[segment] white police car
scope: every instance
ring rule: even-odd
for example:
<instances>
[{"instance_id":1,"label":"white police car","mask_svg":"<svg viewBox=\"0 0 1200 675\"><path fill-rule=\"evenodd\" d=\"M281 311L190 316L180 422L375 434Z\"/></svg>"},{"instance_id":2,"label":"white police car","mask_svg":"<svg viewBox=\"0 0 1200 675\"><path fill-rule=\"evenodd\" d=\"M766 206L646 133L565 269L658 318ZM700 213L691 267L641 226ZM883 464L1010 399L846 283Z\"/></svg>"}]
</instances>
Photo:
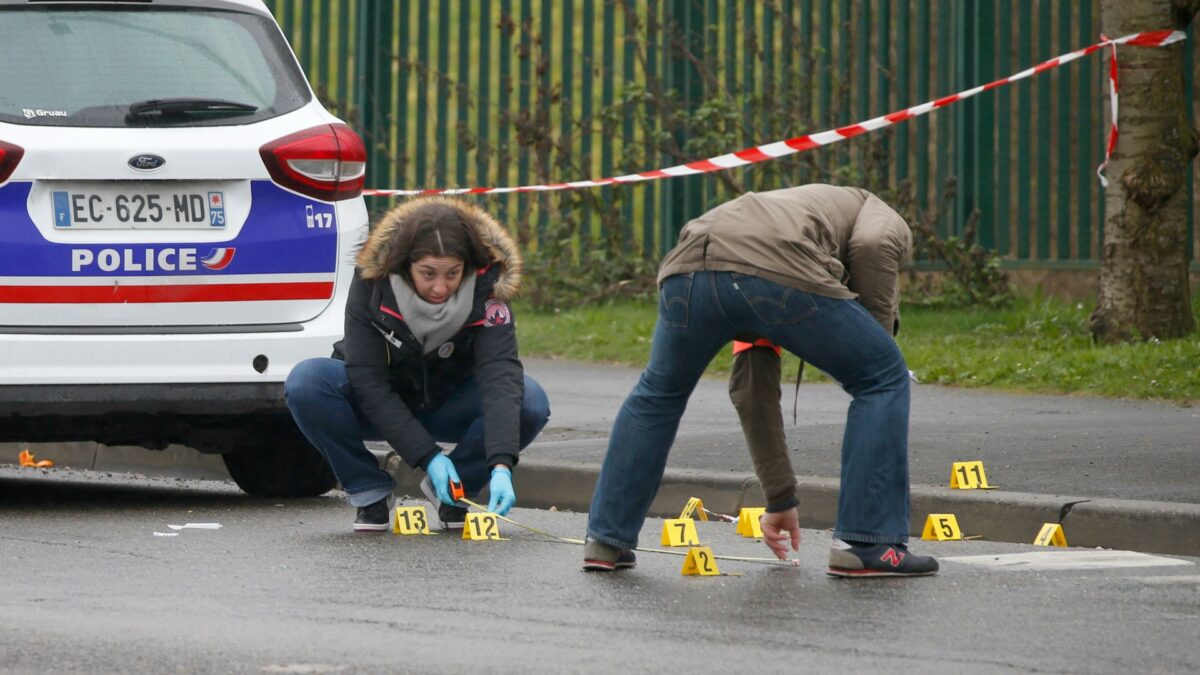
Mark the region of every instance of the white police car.
<instances>
[{"instance_id":1,"label":"white police car","mask_svg":"<svg viewBox=\"0 0 1200 675\"><path fill-rule=\"evenodd\" d=\"M368 216L361 196L366 155L361 139L318 103L275 20L258 0L0 0L0 442L93 441L160 448L175 442L223 455L232 477L247 493L267 496L315 496L335 486L331 471L297 431L283 403L282 384L293 365L306 357L326 355L343 332L343 308L352 273L353 248L365 237Z\"/></svg>"}]
</instances>

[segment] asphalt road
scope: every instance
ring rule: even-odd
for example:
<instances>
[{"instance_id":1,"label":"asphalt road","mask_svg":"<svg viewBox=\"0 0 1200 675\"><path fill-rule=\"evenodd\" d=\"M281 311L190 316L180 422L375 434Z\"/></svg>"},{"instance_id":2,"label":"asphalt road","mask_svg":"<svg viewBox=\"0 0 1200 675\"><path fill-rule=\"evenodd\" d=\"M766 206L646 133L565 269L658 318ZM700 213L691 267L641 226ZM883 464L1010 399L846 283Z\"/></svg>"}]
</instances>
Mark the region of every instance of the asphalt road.
<instances>
[{"instance_id":1,"label":"asphalt road","mask_svg":"<svg viewBox=\"0 0 1200 675\"><path fill-rule=\"evenodd\" d=\"M1057 552L1026 545L977 542L915 542L914 549L940 556L944 571L932 579L839 581L823 575L829 533L806 530L797 568L721 560L719 577L683 577L678 556L642 553L636 570L608 575L579 572L580 549L504 525L505 542L471 542L448 536L354 535L349 529L352 513L337 496L282 502L246 498L228 483L145 478L70 470L44 472L0 466L0 672L254 672L819 672L865 670L936 672L1189 672L1200 668L1200 571L1194 558L1125 556L1146 567L1111 567L1102 552L1068 548L1067 569L1037 568ZM765 546L736 536L730 524L699 523L700 536L719 555L765 556ZM516 509L515 520L565 537L582 536L582 514ZM952 558L976 555L993 564L1030 551L1040 555L994 569ZM648 521L642 545L656 546L662 521ZM169 524L220 523L220 529L170 529Z\"/></svg>"},{"instance_id":2,"label":"asphalt road","mask_svg":"<svg viewBox=\"0 0 1200 675\"><path fill-rule=\"evenodd\" d=\"M953 461L983 460L990 483L1002 489L1028 493L1200 504L1200 475L1196 468L1196 453L1200 443L1200 408L1157 402L1067 396L1023 395L919 384L913 387L909 439L911 480L914 485L947 486ZM602 461L614 417L639 375L641 369L542 359L526 359L526 369L550 394L552 417L542 434L522 457L598 465ZM705 378L691 397L667 466L715 472L749 472L753 470L736 414L728 398L726 381ZM798 389L785 380L782 401L793 467L798 475L835 478L839 475L841 439L850 398L835 385L803 383Z\"/></svg>"}]
</instances>

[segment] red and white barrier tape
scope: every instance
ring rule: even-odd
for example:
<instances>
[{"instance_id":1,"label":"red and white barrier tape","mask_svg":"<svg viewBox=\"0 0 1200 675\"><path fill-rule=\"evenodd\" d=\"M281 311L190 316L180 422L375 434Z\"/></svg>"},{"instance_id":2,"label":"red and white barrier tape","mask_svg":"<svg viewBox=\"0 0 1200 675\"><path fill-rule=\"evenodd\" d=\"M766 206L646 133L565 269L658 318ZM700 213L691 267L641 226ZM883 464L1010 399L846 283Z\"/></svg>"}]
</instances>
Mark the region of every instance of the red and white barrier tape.
<instances>
[{"instance_id":1,"label":"red and white barrier tape","mask_svg":"<svg viewBox=\"0 0 1200 675\"><path fill-rule=\"evenodd\" d=\"M1160 30L1133 34L1114 39L1106 38L1101 42L1049 60L1005 78L856 124L757 146L735 152L675 166L614 177L549 184L505 187L438 188L406 190L402 189L366 189L363 196L408 196L446 194L474 194L553 191L613 185L712 172L774 159L836 142L895 124L1016 81L1022 80L1073 61L1110 46L1112 50L1110 70L1110 93L1112 109L1112 120L1105 160L1098 170L1101 181L1106 187L1107 181L1103 173L1117 141L1117 74L1116 45L1160 47L1187 39L1183 31Z\"/></svg>"},{"instance_id":2,"label":"red and white barrier tape","mask_svg":"<svg viewBox=\"0 0 1200 675\"><path fill-rule=\"evenodd\" d=\"M1107 189L1108 181L1104 171L1109 162L1116 145L1118 137L1118 128L1117 124L1118 114L1118 68L1116 44L1112 43L1109 72L1109 81L1111 117L1109 136L1104 160L1098 167L1096 172L1103 187ZM1101 35L1102 39L1108 40L1107 35Z\"/></svg>"}]
</instances>

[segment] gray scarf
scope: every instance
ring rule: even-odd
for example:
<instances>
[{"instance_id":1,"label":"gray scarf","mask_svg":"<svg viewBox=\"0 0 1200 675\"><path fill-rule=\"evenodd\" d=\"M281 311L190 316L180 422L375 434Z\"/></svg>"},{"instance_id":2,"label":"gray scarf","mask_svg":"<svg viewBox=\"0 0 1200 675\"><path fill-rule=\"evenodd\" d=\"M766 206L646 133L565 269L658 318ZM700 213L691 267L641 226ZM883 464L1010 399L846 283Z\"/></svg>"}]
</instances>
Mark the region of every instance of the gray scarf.
<instances>
[{"instance_id":1,"label":"gray scarf","mask_svg":"<svg viewBox=\"0 0 1200 675\"><path fill-rule=\"evenodd\" d=\"M397 274L388 275L395 296L399 310L408 326L416 338L422 345L424 355L435 350L452 337L462 328L472 309L476 276L473 272L468 271L457 292L442 304L433 304L425 301L417 294L410 284Z\"/></svg>"}]
</instances>

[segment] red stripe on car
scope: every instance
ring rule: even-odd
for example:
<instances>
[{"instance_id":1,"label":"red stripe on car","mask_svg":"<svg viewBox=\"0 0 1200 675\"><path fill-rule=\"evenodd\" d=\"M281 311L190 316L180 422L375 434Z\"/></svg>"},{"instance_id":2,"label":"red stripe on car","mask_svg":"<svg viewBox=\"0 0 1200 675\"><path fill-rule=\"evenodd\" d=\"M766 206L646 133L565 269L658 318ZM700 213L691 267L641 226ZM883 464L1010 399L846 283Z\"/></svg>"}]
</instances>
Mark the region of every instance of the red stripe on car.
<instances>
[{"instance_id":1,"label":"red stripe on car","mask_svg":"<svg viewBox=\"0 0 1200 675\"><path fill-rule=\"evenodd\" d=\"M62 304L150 303L271 301L288 300L328 300L333 296L333 282L296 282L292 283L141 285L71 286L0 286L0 303L22 304L37 303Z\"/></svg>"}]
</instances>

